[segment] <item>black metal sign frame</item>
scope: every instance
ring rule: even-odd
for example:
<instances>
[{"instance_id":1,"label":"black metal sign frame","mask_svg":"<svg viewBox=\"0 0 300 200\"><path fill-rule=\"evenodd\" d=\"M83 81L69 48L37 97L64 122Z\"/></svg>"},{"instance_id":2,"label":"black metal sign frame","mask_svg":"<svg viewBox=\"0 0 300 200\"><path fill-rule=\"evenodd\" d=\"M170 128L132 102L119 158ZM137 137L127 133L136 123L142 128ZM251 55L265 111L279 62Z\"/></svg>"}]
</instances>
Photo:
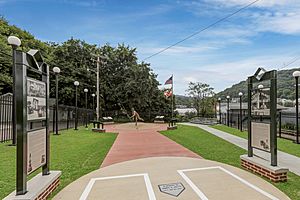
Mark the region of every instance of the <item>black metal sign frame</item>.
<instances>
[{"instance_id":1,"label":"black metal sign frame","mask_svg":"<svg viewBox=\"0 0 300 200\"><path fill-rule=\"evenodd\" d=\"M271 165L273 166L277 166L277 70L267 71L263 68L259 68L253 76L248 77L248 155L249 157L253 157L253 153L252 138L252 121L261 116L256 116L252 115L252 98L253 84L258 83L265 81L270 81L270 108L269 106L270 111L269 116L262 116L265 118L270 120L270 145L271 161Z\"/></svg>"},{"instance_id":2,"label":"black metal sign frame","mask_svg":"<svg viewBox=\"0 0 300 200\"><path fill-rule=\"evenodd\" d=\"M50 140L49 128L49 68L47 64L43 60L41 55L39 51L35 50L31 50L27 53L19 51L16 52L15 78L15 98L16 96L15 112L17 140L17 148L16 155L17 159L16 172L16 195L24 195L27 191L27 165L28 143L27 138L28 134L27 105L27 79L29 74L33 74L41 79L40 81L44 82L46 86L46 117L47 118L43 119L45 126L43 129L46 129L46 161L42 168L42 175L49 175Z\"/></svg>"}]
</instances>

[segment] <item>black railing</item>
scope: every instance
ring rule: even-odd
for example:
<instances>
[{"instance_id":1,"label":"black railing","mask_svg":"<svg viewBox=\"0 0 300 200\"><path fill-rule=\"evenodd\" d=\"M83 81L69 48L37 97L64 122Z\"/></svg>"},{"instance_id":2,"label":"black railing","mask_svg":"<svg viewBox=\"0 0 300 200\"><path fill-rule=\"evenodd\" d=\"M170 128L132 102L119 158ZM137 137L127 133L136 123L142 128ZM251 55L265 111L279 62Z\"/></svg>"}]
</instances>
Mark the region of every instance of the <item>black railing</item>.
<instances>
[{"instance_id":1,"label":"black railing","mask_svg":"<svg viewBox=\"0 0 300 200\"><path fill-rule=\"evenodd\" d=\"M1 96L0 97L0 142L8 141L12 140L13 136L12 125L12 94L9 93Z\"/></svg>"},{"instance_id":2,"label":"black railing","mask_svg":"<svg viewBox=\"0 0 300 200\"><path fill-rule=\"evenodd\" d=\"M0 96L0 142L4 142L9 141L13 139L12 120L12 94L7 94ZM58 110L58 130L74 128L75 124L76 108L72 106L59 105ZM82 126L89 122L93 120L96 112L90 109L78 108L78 126ZM49 106L49 129L52 133L55 129L55 106ZM28 129L32 129L43 126L42 121L36 121L28 123Z\"/></svg>"},{"instance_id":3,"label":"black railing","mask_svg":"<svg viewBox=\"0 0 300 200\"><path fill-rule=\"evenodd\" d=\"M277 134L279 138L282 138L295 141L296 137L296 115L295 113L283 112L278 112L277 119ZM227 118L229 115L229 126L235 128L240 129L240 125L241 126L243 131L247 131L248 127L248 120L247 113L243 113L242 116L242 124L240 121L240 114L231 112L230 111L228 116L226 113L222 113L221 116L221 121L220 119L221 124L227 125ZM267 120L262 117L261 118L262 121Z\"/></svg>"}]
</instances>

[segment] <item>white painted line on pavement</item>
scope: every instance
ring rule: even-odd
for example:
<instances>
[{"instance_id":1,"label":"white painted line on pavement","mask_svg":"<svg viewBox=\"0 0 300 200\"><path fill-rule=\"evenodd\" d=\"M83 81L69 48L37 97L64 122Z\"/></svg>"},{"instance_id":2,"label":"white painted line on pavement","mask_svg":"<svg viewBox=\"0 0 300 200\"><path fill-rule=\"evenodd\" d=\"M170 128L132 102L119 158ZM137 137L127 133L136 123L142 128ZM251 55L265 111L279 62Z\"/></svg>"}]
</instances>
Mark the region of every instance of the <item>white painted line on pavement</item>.
<instances>
[{"instance_id":1,"label":"white painted line on pavement","mask_svg":"<svg viewBox=\"0 0 300 200\"><path fill-rule=\"evenodd\" d=\"M134 174L126 175L116 176L106 177L92 178L87 185L85 189L80 198L80 200L86 200L95 182L98 181L104 180L115 179L125 178L136 177L143 176L144 178L145 183L148 194L149 200L156 200L156 199L151 183L149 176L147 173L142 173L144 174Z\"/></svg>"},{"instance_id":2,"label":"white painted line on pavement","mask_svg":"<svg viewBox=\"0 0 300 200\"><path fill-rule=\"evenodd\" d=\"M183 170L177 170L177 171L182 177L190 186L194 191L200 198L202 200L208 200L208 199L205 195L191 180L184 174Z\"/></svg>"},{"instance_id":3,"label":"white painted line on pavement","mask_svg":"<svg viewBox=\"0 0 300 200\"><path fill-rule=\"evenodd\" d=\"M204 194L184 173L185 172L198 171L202 170L219 169L226 173L230 175L244 184L260 193L269 198L273 200L280 200L267 192L261 189L245 180L229 171L220 166L215 166L213 167L197 168L189 169L177 170L177 171L183 178L192 188L198 195L202 200L208 200L208 199Z\"/></svg>"}]
</instances>

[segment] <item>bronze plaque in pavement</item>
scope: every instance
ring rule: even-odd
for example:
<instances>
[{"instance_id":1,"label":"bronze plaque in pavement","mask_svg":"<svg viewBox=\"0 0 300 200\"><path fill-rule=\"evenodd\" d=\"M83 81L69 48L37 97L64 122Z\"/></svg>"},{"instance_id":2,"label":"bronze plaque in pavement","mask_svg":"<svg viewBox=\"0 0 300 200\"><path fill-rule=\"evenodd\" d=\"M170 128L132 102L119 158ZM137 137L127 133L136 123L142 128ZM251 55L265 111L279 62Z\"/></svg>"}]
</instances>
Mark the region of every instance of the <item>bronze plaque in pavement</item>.
<instances>
[{"instance_id":1,"label":"bronze plaque in pavement","mask_svg":"<svg viewBox=\"0 0 300 200\"><path fill-rule=\"evenodd\" d=\"M158 185L159 188L161 192L177 197L185 190L185 188L182 183L178 182L179 183L174 183L164 184Z\"/></svg>"}]
</instances>

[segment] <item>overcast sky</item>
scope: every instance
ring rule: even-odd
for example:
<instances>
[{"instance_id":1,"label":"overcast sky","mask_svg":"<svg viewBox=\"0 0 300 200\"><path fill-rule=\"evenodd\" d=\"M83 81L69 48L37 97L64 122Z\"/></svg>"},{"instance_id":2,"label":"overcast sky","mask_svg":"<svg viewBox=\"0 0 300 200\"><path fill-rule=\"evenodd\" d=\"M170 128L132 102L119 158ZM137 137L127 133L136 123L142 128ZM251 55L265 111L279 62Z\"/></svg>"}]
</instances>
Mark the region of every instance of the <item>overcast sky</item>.
<instances>
[{"instance_id":1,"label":"overcast sky","mask_svg":"<svg viewBox=\"0 0 300 200\"><path fill-rule=\"evenodd\" d=\"M235 11L244 5L254 0L201 0L197 1L165 0L75 0L0 0L0 12L9 22L30 32L37 38L43 41L49 41L62 42L72 37L84 40L90 43L101 45L108 43L114 46L121 42L137 48L139 61L201 29L219 19ZM276 69L281 68L295 58L300 55L300 0L261 0L246 10L165 52L147 60L162 84L174 73L175 93L184 95L189 81L196 81L208 83L218 91L222 90L252 75L259 66L268 69ZM290 68L300 66L300 60L287 67Z\"/></svg>"}]
</instances>

